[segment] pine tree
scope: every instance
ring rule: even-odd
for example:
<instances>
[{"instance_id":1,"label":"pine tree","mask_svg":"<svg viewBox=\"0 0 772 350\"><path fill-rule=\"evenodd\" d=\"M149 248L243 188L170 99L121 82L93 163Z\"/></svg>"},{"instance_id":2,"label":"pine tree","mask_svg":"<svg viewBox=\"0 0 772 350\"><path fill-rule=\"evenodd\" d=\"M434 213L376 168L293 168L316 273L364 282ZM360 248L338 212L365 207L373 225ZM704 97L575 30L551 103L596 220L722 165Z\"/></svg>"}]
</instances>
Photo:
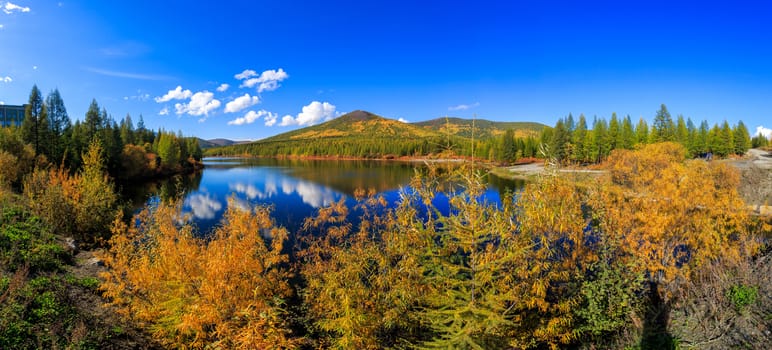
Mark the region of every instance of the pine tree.
<instances>
[{"instance_id":1,"label":"pine tree","mask_svg":"<svg viewBox=\"0 0 772 350\"><path fill-rule=\"evenodd\" d=\"M97 136L98 131L102 129L103 125L102 117L100 113L99 106L94 98L93 99L86 113L85 120L83 124L85 128L86 142L89 143Z\"/></svg>"},{"instance_id":2,"label":"pine tree","mask_svg":"<svg viewBox=\"0 0 772 350\"><path fill-rule=\"evenodd\" d=\"M120 127L120 134L123 145L130 144L135 144L134 130L134 126L130 115L128 113L125 118L121 120Z\"/></svg>"},{"instance_id":3,"label":"pine tree","mask_svg":"<svg viewBox=\"0 0 772 350\"><path fill-rule=\"evenodd\" d=\"M51 160L57 163L61 162L64 158L66 149L65 135L71 128L71 122L62 98L58 89L54 89L46 98L46 105L48 113L49 127L51 137L50 142L51 150L50 148Z\"/></svg>"},{"instance_id":4,"label":"pine tree","mask_svg":"<svg viewBox=\"0 0 772 350\"><path fill-rule=\"evenodd\" d=\"M736 127L735 125L733 138L734 142L734 153L738 155L742 155L746 153L751 146L751 142L749 134L747 128L742 121L739 121Z\"/></svg>"},{"instance_id":5,"label":"pine tree","mask_svg":"<svg viewBox=\"0 0 772 350\"><path fill-rule=\"evenodd\" d=\"M697 133L695 149L697 153L694 155L700 155L708 152L710 148L710 128L708 123L705 119L701 123Z\"/></svg>"},{"instance_id":6,"label":"pine tree","mask_svg":"<svg viewBox=\"0 0 772 350\"><path fill-rule=\"evenodd\" d=\"M565 124L566 129L571 133L575 130L576 126L574 119L571 113L568 113L570 114L566 117Z\"/></svg>"},{"instance_id":7,"label":"pine tree","mask_svg":"<svg viewBox=\"0 0 772 350\"><path fill-rule=\"evenodd\" d=\"M30 143L33 147L36 155L49 155L48 151L50 142L47 109L40 91L36 85L34 85L30 94L28 104L25 109L25 118L22 124L22 137L25 142Z\"/></svg>"},{"instance_id":8,"label":"pine tree","mask_svg":"<svg viewBox=\"0 0 772 350\"><path fill-rule=\"evenodd\" d=\"M641 117L636 127L635 132L638 144L645 144L649 142L649 134L648 125L646 121Z\"/></svg>"},{"instance_id":9,"label":"pine tree","mask_svg":"<svg viewBox=\"0 0 772 350\"><path fill-rule=\"evenodd\" d=\"M695 156L699 154L697 147L698 131L695 125L689 117L686 124L687 126L687 142L686 146L691 156Z\"/></svg>"},{"instance_id":10,"label":"pine tree","mask_svg":"<svg viewBox=\"0 0 772 350\"><path fill-rule=\"evenodd\" d=\"M689 134L686 122L683 115L678 114L675 132L675 141L683 145L688 148L688 138Z\"/></svg>"},{"instance_id":11,"label":"pine tree","mask_svg":"<svg viewBox=\"0 0 772 350\"><path fill-rule=\"evenodd\" d=\"M655 142L671 141L675 141L675 125L669 112L664 104L662 104L660 109L657 113L654 120L652 128L652 141Z\"/></svg>"},{"instance_id":12,"label":"pine tree","mask_svg":"<svg viewBox=\"0 0 772 350\"><path fill-rule=\"evenodd\" d=\"M622 129L622 141L623 139L622 147L626 149L633 149L637 141L633 125L631 119L628 114L623 120Z\"/></svg>"},{"instance_id":13,"label":"pine tree","mask_svg":"<svg viewBox=\"0 0 772 350\"><path fill-rule=\"evenodd\" d=\"M510 129L505 132L503 136L501 144L501 150L500 154L502 155L504 161L510 163L516 161L515 157L516 153L516 146L514 140L514 131Z\"/></svg>"},{"instance_id":14,"label":"pine tree","mask_svg":"<svg viewBox=\"0 0 772 350\"><path fill-rule=\"evenodd\" d=\"M573 151L570 156L572 160L579 162L585 162L587 159L585 152L585 141L587 134L587 125L585 117L583 114L580 114L576 127L572 136Z\"/></svg>"},{"instance_id":15,"label":"pine tree","mask_svg":"<svg viewBox=\"0 0 772 350\"><path fill-rule=\"evenodd\" d=\"M623 142L622 137L621 127L616 113L614 112L611 117L611 120L609 121L608 130L609 150L620 148Z\"/></svg>"},{"instance_id":16,"label":"pine tree","mask_svg":"<svg viewBox=\"0 0 772 350\"><path fill-rule=\"evenodd\" d=\"M559 162L563 162L566 158L567 160L566 148L570 141L570 134L562 120L558 120L554 129L552 137L550 141L550 145L551 157L552 157Z\"/></svg>"}]
</instances>

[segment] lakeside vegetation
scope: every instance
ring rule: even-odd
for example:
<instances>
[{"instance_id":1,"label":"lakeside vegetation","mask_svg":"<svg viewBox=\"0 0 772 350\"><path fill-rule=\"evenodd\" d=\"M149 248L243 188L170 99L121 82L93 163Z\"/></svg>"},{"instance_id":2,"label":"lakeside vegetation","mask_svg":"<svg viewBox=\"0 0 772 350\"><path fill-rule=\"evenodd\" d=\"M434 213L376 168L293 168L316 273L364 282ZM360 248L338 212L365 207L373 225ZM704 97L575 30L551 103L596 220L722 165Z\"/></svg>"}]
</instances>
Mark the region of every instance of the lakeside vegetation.
<instances>
[{"instance_id":1,"label":"lakeside vegetation","mask_svg":"<svg viewBox=\"0 0 772 350\"><path fill-rule=\"evenodd\" d=\"M44 100L36 85L32 90L21 127L0 127L0 292L0 347L19 349L54 348L102 348L128 336L121 321L95 318L78 301L83 298L95 298L100 281L94 276L75 277L69 270L79 249L99 247L108 239L113 218L123 216L123 205L116 190L115 181L137 181L147 177L164 176L199 168L201 151L195 138L187 138L164 131L154 132L146 129L141 117L136 129L128 115L118 123L94 101L90 106L83 122L71 123L59 91L55 90Z\"/></svg>"},{"instance_id":2,"label":"lakeside vegetation","mask_svg":"<svg viewBox=\"0 0 772 350\"><path fill-rule=\"evenodd\" d=\"M450 173L434 169L418 174L393 209L374 191L359 190L357 208L347 208L343 201L325 207L306 220L300 232L289 232L272 221L270 208L229 205L227 215L213 233L204 236L184 220L180 201L162 201L127 221L121 211L110 164L112 155L119 173L134 160L141 176L163 173L162 169L180 169L197 161L194 141L161 131L141 145L123 142L120 154L109 151L121 137L115 121L98 123L75 162L68 163L73 134L88 135L85 121L58 140L66 146L59 161L51 146L20 129L0 129L0 247L0 348L106 348L129 336L124 324L101 320L84 311L73 292L104 296L114 309L155 340L141 345L180 348L551 348L611 348L652 349L707 346L761 348L772 341L772 268L768 238L772 233L770 218L750 216L737 191L739 173L725 164L692 160L692 150L676 142L638 143L633 150L614 149L600 166L607 172L593 179L547 172L497 207L479 199L484 187L479 170L464 166ZM77 277L68 271L76 252L63 241L69 237L86 246L103 246L106 269L100 276ZM451 199L449 213L432 206L432 199L442 191ZM511 130L490 145L518 143ZM128 140L143 140L125 117ZM560 140L557 126L539 137L545 140ZM441 151L449 154L461 148L446 140ZM347 218L353 209L363 214L355 223ZM45 120L30 107L30 119Z\"/></svg>"},{"instance_id":3,"label":"lakeside vegetation","mask_svg":"<svg viewBox=\"0 0 772 350\"><path fill-rule=\"evenodd\" d=\"M102 287L115 305L152 331L165 346L248 348L561 348L565 347L662 349L711 344L756 348L769 342L771 294L769 247L763 236L772 233L772 223L750 216L736 189L739 179L737 171L722 164L686 159L687 149L675 143L656 143L634 151L614 150L604 167L609 171L601 180L548 174L527 185L516 201L511 198L500 208L479 201L483 188L478 171L464 167L447 175L430 171L416 177L396 208L388 210L382 197L360 190L358 207L348 209L342 201L319 210L296 235L297 246L287 247L289 233L270 219L270 208L258 207L246 210L230 205L224 220L212 235L202 238L189 225L179 225L180 203L164 203L135 217L139 225L129 226L116 220L106 262L109 267ZM462 186L449 193L451 210L444 214L430 203L447 179ZM354 209L363 213L357 224L348 221L347 214Z\"/></svg>"}]
</instances>

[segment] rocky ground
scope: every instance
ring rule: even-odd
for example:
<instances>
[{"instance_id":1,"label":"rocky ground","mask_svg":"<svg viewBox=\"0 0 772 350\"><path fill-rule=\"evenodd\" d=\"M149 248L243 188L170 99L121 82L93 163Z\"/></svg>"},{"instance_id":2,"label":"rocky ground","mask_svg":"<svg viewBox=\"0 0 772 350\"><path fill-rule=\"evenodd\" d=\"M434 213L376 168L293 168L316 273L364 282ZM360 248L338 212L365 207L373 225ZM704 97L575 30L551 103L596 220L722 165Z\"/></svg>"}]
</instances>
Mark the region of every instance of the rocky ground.
<instances>
[{"instance_id":1,"label":"rocky ground","mask_svg":"<svg viewBox=\"0 0 772 350\"><path fill-rule=\"evenodd\" d=\"M752 149L741 159L726 160L731 164L736 167L741 171L741 182L739 190L742 196L757 214L766 215L772 215L772 152L765 151L758 149Z\"/></svg>"},{"instance_id":2,"label":"rocky ground","mask_svg":"<svg viewBox=\"0 0 772 350\"><path fill-rule=\"evenodd\" d=\"M113 307L108 306L98 290L83 288L73 288L69 290L70 298L74 303L76 308L88 319L84 327L92 336L98 338L99 349L157 349L161 347L150 339L147 334L120 316ZM105 270L104 264L96 257L97 253L93 251L80 251L75 256L74 265L68 267L68 272L78 279L98 277L99 273Z\"/></svg>"}]
</instances>

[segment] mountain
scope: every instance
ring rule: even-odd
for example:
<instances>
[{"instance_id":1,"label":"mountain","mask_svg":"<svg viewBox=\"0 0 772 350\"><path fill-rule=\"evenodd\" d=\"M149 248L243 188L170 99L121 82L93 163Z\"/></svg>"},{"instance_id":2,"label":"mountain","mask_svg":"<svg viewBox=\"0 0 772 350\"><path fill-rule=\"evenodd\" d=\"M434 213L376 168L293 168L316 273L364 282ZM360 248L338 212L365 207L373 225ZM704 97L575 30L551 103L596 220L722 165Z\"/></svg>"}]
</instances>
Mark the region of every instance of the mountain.
<instances>
[{"instance_id":1,"label":"mountain","mask_svg":"<svg viewBox=\"0 0 772 350\"><path fill-rule=\"evenodd\" d=\"M537 137L542 130L546 125L534 122L503 122L491 121L483 119L466 119L450 117L433 119L428 121L414 123L411 124L429 130L437 131L444 135L453 135L467 138L476 137L474 138L485 139L503 135L507 130L513 129L515 137L526 137L530 136ZM474 125L474 136L472 132Z\"/></svg>"},{"instance_id":2,"label":"mountain","mask_svg":"<svg viewBox=\"0 0 772 350\"><path fill-rule=\"evenodd\" d=\"M321 124L284 133L258 141L259 143L268 142L310 139L351 137L364 138L410 138L410 139L440 136L436 131L422 128L395 120L382 117L366 111L357 110Z\"/></svg>"},{"instance_id":3,"label":"mountain","mask_svg":"<svg viewBox=\"0 0 772 350\"><path fill-rule=\"evenodd\" d=\"M514 129L517 137L537 136L544 126L538 123L518 122L496 122L485 120L470 120L455 118L442 118L419 123L406 123L382 117L366 111L357 110L321 124L287 132L254 142L211 148L204 153L209 156L240 156L283 157L340 157L371 158L420 157L438 155L469 155L471 150L472 126L474 122L474 139L478 145L475 149L479 156L490 158L496 156L496 151L490 151L498 146L498 136L503 134L509 129Z\"/></svg>"},{"instance_id":4,"label":"mountain","mask_svg":"<svg viewBox=\"0 0 772 350\"><path fill-rule=\"evenodd\" d=\"M202 149L217 147L229 146L231 145L251 142L249 141L235 141L221 138L206 140L198 138L199 144Z\"/></svg>"}]
</instances>

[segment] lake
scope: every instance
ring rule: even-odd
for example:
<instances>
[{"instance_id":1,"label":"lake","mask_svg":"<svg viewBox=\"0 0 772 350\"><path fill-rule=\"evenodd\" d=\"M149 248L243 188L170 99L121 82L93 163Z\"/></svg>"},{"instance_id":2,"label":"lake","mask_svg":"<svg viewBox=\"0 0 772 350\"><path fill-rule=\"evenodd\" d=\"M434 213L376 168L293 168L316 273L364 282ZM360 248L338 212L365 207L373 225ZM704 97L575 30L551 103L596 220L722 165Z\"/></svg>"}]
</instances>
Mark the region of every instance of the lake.
<instances>
[{"instance_id":1,"label":"lake","mask_svg":"<svg viewBox=\"0 0 772 350\"><path fill-rule=\"evenodd\" d=\"M286 227L292 232L297 232L305 218L314 215L318 209L344 198L350 207L355 204L353 196L356 189L373 189L385 197L388 202L393 204L397 201L401 190L406 190L418 167L426 167L422 162L409 162L340 160L302 160L235 158L205 158L204 162L205 168L201 173L176 177L165 181L149 183L142 186L125 190L125 196L138 208L147 203L177 196L184 198L183 211L189 214L201 233L207 232L219 222L229 203L244 208L256 205L269 205L273 207L273 216L279 225ZM525 184L521 181L508 180L489 175L487 179L487 190L483 196L490 203L499 204L502 196L507 191L517 191ZM448 206L443 196L438 196L436 206Z\"/></svg>"}]
</instances>

